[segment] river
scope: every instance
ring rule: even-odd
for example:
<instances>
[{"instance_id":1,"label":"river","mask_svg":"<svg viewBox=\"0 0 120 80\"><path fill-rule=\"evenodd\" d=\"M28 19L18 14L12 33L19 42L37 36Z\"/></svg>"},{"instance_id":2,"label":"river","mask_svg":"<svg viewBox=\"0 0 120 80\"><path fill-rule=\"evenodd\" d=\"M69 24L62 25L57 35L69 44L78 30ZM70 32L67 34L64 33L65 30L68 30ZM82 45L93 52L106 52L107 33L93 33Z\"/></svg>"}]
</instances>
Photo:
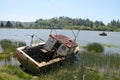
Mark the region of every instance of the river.
<instances>
[{"instance_id":1,"label":"river","mask_svg":"<svg viewBox=\"0 0 120 80\"><path fill-rule=\"evenodd\" d=\"M74 31L70 30L56 29L51 31L50 29L0 29L0 40L4 39L8 39L13 40L26 42L27 45L30 45L31 37L30 35L34 35L33 34L45 40L46 41L50 33L55 34L62 34L67 36L73 39L74 39L74 35L73 33L74 32L76 35L78 30L73 30ZM102 33L102 31L87 31L81 30L79 33L78 38L77 36L77 41L81 47L82 46L87 45L89 43L96 42L109 45L113 45L113 48L112 46L110 47L105 46L105 53L119 53L120 51L120 32L106 32L107 34L107 36L99 36L99 33ZM33 38L36 39L38 38ZM2 50L1 48L0 51Z\"/></svg>"}]
</instances>

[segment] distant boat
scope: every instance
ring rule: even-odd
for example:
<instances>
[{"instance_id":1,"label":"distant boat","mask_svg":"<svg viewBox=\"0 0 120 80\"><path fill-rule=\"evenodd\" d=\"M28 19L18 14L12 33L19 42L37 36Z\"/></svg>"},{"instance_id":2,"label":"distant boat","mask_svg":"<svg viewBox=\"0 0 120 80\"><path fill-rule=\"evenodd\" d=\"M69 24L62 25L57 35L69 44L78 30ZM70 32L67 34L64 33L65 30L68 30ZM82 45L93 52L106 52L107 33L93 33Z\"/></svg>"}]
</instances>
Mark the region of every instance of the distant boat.
<instances>
[{"instance_id":1,"label":"distant boat","mask_svg":"<svg viewBox=\"0 0 120 80\"><path fill-rule=\"evenodd\" d=\"M107 36L107 33L103 32L98 35L100 36Z\"/></svg>"},{"instance_id":2,"label":"distant boat","mask_svg":"<svg viewBox=\"0 0 120 80\"><path fill-rule=\"evenodd\" d=\"M23 68L26 69L31 72L36 73L40 72L40 69L46 66L48 66L55 63L62 61L71 56L71 57L79 52L79 47L77 43L75 41L64 35L50 34L50 35L47 41L45 42L40 43L39 45L29 46L25 46L17 48L17 53L16 51L18 61L19 61Z\"/></svg>"}]
</instances>

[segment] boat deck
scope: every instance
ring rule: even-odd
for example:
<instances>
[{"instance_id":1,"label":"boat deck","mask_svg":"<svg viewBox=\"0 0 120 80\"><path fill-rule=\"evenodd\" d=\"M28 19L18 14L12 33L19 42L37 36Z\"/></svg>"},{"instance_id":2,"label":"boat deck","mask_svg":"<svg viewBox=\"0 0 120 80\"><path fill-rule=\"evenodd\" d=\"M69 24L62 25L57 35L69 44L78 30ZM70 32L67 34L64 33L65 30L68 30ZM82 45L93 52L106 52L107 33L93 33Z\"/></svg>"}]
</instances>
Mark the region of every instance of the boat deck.
<instances>
[{"instance_id":1,"label":"boat deck","mask_svg":"<svg viewBox=\"0 0 120 80\"><path fill-rule=\"evenodd\" d=\"M53 55L54 55L54 51L52 52L50 52L44 49L42 44L41 47L39 44L39 46L31 47L27 47L24 49L23 50L23 51L37 62L39 63L43 61L47 62L52 59Z\"/></svg>"}]
</instances>

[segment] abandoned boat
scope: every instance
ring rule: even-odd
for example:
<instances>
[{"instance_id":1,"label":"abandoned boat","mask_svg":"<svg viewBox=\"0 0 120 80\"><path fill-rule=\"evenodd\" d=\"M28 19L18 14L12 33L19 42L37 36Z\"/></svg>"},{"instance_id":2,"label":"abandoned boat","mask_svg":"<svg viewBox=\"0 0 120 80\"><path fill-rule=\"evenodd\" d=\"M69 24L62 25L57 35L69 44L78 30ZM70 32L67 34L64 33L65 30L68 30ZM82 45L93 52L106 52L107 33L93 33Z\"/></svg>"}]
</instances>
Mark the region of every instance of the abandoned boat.
<instances>
[{"instance_id":1,"label":"abandoned boat","mask_svg":"<svg viewBox=\"0 0 120 80\"><path fill-rule=\"evenodd\" d=\"M17 53L16 51L18 61L19 61L22 66L26 69L32 72L40 72L40 69L43 67L48 66L55 63L62 61L65 59L78 53L79 49L79 47L77 43L73 40L72 40L68 37L63 35L51 34L50 33L48 40L45 42L43 42L38 45L30 46L26 46L17 48Z\"/></svg>"}]
</instances>

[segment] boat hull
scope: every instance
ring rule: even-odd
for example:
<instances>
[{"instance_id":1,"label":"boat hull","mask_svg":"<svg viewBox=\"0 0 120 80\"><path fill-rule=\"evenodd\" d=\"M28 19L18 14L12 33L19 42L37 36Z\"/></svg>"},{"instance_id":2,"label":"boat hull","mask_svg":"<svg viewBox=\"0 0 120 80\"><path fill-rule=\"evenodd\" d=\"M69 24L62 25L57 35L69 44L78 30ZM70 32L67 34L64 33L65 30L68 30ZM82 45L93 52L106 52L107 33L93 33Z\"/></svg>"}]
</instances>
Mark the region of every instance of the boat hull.
<instances>
[{"instance_id":1,"label":"boat hull","mask_svg":"<svg viewBox=\"0 0 120 80\"><path fill-rule=\"evenodd\" d=\"M51 60L45 63L46 62L41 62L41 63L36 61L28 55L21 50L25 47L21 47L23 48L18 48L16 52L16 54L17 58L21 65L24 70L31 73L35 73L36 74L37 73L38 74L42 72L42 73L48 71L48 69L53 69L54 65L58 64L56 65L58 66L60 62L61 64L61 60L62 62L65 58L64 57L60 58L59 57Z\"/></svg>"},{"instance_id":2,"label":"boat hull","mask_svg":"<svg viewBox=\"0 0 120 80\"><path fill-rule=\"evenodd\" d=\"M19 61L22 66L22 68L28 71L34 73L32 72L37 72L35 73L39 72L39 66L36 64L30 59L22 53L19 51L16 52L16 53L18 61Z\"/></svg>"}]
</instances>

